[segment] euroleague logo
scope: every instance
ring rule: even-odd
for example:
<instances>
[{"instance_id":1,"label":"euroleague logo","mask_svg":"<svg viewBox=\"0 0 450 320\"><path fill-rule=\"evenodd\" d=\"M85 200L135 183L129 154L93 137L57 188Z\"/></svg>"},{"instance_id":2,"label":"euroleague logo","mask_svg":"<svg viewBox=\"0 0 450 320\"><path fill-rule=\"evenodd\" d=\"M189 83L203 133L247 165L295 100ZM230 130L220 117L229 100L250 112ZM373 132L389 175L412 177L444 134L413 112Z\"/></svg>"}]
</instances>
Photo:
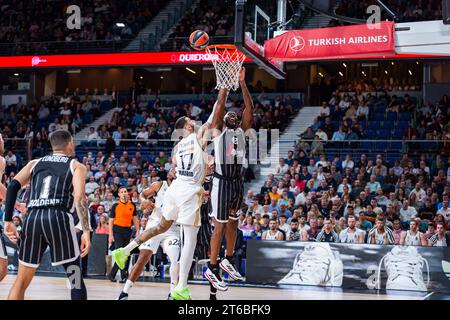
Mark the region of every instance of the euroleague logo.
<instances>
[{"instance_id":1,"label":"euroleague logo","mask_svg":"<svg viewBox=\"0 0 450 320\"><path fill-rule=\"evenodd\" d=\"M299 36L296 36L292 37L289 43L289 45L290 49L296 52L303 50L303 49L305 46L305 41L303 37Z\"/></svg>"}]
</instances>

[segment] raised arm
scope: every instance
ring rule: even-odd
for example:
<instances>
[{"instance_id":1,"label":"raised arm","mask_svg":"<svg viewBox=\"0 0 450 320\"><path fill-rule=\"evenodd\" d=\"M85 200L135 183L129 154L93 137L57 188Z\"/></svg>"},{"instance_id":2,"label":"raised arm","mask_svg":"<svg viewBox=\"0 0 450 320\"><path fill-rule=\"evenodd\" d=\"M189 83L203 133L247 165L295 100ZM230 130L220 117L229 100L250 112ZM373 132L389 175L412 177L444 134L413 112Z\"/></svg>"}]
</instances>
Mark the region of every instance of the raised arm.
<instances>
[{"instance_id":1,"label":"raised arm","mask_svg":"<svg viewBox=\"0 0 450 320\"><path fill-rule=\"evenodd\" d=\"M239 83L242 91L244 102L245 108L242 115L242 129L245 131L251 128L254 107L252 98L247 87L245 80L245 67L242 67L240 71L239 78Z\"/></svg>"},{"instance_id":2,"label":"raised arm","mask_svg":"<svg viewBox=\"0 0 450 320\"><path fill-rule=\"evenodd\" d=\"M203 148L205 148L208 142L208 139L215 136L215 133L210 131L216 131L211 129L221 130L223 125L223 120L225 113L225 105L228 95L229 91L225 88L221 88L219 91L218 98L214 105L212 112L208 119L206 123L202 125L198 131L197 136L198 140Z\"/></svg>"}]
</instances>

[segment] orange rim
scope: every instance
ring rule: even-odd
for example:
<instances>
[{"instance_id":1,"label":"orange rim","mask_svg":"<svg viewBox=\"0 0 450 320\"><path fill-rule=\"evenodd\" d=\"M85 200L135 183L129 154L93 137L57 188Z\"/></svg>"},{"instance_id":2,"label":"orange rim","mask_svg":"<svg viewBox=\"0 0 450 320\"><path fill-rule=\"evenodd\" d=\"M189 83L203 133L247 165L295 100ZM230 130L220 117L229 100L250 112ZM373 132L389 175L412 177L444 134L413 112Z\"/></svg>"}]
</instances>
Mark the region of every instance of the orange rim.
<instances>
[{"instance_id":1,"label":"orange rim","mask_svg":"<svg viewBox=\"0 0 450 320\"><path fill-rule=\"evenodd\" d=\"M205 48L211 49L214 48L223 49L221 50L228 49L233 49L237 50L236 46L235 45L227 44L216 44L214 45L209 45Z\"/></svg>"}]
</instances>

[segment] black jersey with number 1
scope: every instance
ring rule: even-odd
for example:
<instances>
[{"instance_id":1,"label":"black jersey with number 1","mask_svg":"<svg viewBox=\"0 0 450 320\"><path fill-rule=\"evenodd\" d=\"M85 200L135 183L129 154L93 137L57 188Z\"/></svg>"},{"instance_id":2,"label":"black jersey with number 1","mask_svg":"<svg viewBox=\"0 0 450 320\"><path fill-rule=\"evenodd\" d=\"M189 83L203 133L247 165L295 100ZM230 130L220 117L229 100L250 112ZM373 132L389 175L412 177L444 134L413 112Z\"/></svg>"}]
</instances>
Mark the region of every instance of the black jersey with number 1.
<instances>
[{"instance_id":1,"label":"black jersey with number 1","mask_svg":"<svg viewBox=\"0 0 450 320\"><path fill-rule=\"evenodd\" d=\"M28 208L57 207L67 208L67 212L72 208L73 202L73 187L72 183L73 173L73 166L74 158L59 154L53 154L39 159L31 170L30 189L30 194L27 205Z\"/></svg>"}]
</instances>

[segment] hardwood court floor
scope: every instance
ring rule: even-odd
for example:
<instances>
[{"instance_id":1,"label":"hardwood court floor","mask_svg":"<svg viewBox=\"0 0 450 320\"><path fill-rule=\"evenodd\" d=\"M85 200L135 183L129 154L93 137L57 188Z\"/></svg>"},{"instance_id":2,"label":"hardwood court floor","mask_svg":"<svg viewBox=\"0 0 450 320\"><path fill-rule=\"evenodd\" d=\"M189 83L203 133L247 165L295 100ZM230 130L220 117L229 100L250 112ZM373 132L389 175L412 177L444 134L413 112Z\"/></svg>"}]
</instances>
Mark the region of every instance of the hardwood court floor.
<instances>
[{"instance_id":1,"label":"hardwood court floor","mask_svg":"<svg viewBox=\"0 0 450 320\"><path fill-rule=\"evenodd\" d=\"M393 300L397 299L420 300L424 298L425 294L420 294L414 293L410 294L406 292L394 295L346 292L318 288L314 290L304 289L299 290L249 287L230 287L228 291L223 293L218 292L218 299L223 300L231 299L236 300L307 300ZM31 300L63 300L70 299L66 278L42 276L36 276L30 286L26 294L25 298ZM169 287L167 283L143 282L137 282L130 292L129 300L164 300L167 298ZM110 282L106 280L87 279L85 280L88 292L88 299L93 300L115 300L123 287L123 284ZM192 284L190 287L195 300L209 299L209 286ZM8 275L0 284L0 300L5 300L16 275Z\"/></svg>"}]
</instances>

